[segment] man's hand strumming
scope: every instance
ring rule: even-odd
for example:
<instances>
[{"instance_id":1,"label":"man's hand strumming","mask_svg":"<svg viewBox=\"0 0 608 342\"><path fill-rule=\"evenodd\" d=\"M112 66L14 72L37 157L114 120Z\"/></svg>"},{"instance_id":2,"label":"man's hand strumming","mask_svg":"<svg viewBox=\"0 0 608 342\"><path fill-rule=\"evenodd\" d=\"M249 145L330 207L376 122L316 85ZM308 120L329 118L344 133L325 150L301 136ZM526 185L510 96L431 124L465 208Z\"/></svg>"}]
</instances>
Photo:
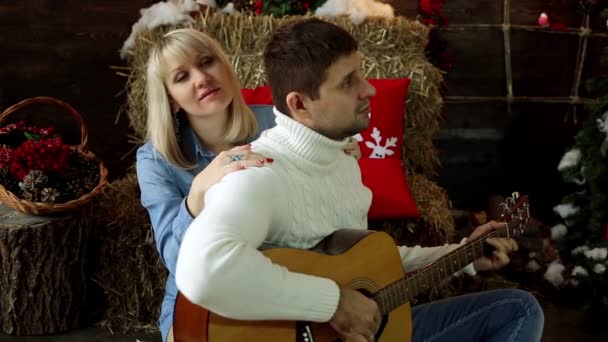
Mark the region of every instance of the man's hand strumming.
<instances>
[{"instance_id":1,"label":"man's hand strumming","mask_svg":"<svg viewBox=\"0 0 608 342\"><path fill-rule=\"evenodd\" d=\"M329 323L347 342L364 342L373 341L375 333L381 318L377 303L371 299L356 291L348 288L341 288L340 293L340 297L337 309Z\"/></svg>"}]
</instances>

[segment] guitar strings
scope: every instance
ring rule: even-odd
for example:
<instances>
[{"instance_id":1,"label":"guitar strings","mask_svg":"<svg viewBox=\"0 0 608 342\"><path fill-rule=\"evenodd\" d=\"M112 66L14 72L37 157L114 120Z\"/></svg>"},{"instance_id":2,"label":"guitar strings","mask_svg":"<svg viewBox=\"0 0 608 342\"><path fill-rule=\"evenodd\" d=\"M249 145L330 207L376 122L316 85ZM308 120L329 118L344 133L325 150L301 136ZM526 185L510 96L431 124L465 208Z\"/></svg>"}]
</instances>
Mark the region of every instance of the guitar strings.
<instances>
[{"instance_id":1,"label":"guitar strings","mask_svg":"<svg viewBox=\"0 0 608 342\"><path fill-rule=\"evenodd\" d=\"M405 279L387 287L377 292L375 298L382 308L383 313L389 312L393 309L401 305L403 301L413 298L419 293L427 288L430 282L426 284L420 282L428 277L435 284L435 277L432 276L437 272L432 272L440 263L444 263L453 271L449 273L454 273L467 265L464 265L455 270L452 263L446 262L450 259L457 258L464 263L460 258L464 255L466 261L466 255L472 252L476 256L478 250L482 255L485 241L498 235L497 231L493 230L444 255L431 264L423 267ZM438 274L438 282L446 278L449 274ZM415 288L414 294L409 295L410 289ZM407 286L411 283L414 286ZM443 267L442 271L448 267Z\"/></svg>"}]
</instances>

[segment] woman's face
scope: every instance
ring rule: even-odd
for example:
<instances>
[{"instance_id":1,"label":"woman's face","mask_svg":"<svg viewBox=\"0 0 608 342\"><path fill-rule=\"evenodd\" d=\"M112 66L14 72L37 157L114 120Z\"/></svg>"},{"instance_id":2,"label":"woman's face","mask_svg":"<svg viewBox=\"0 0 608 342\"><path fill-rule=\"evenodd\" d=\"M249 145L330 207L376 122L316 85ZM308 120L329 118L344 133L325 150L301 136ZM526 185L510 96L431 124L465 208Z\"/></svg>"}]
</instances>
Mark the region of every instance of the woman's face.
<instances>
[{"instance_id":1,"label":"woman's face","mask_svg":"<svg viewBox=\"0 0 608 342\"><path fill-rule=\"evenodd\" d=\"M231 85L229 72L219 59L211 55L192 54L182 61L172 60L167 60L166 68L165 84L171 99L173 113L182 108L189 116L200 117L226 113L227 108L233 99L234 90Z\"/></svg>"}]
</instances>

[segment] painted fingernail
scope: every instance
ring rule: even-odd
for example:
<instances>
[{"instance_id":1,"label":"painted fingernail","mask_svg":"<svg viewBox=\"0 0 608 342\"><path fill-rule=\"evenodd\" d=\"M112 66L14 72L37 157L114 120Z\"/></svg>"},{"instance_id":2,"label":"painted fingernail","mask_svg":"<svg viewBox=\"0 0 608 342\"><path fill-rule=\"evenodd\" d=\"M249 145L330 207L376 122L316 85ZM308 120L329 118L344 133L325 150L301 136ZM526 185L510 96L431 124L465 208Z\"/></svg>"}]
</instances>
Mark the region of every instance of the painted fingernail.
<instances>
[{"instance_id":1,"label":"painted fingernail","mask_svg":"<svg viewBox=\"0 0 608 342\"><path fill-rule=\"evenodd\" d=\"M263 159L258 159L256 162L256 164L260 165L264 164L265 160Z\"/></svg>"},{"instance_id":2,"label":"painted fingernail","mask_svg":"<svg viewBox=\"0 0 608 342\"><path fill-rule=\"evenodd\" d=\"M270 158L266 158L266 161L270 163L273 163L274 161L274 159Z\"/></svg>"},{"instance_id":3,"label":"painted fingernail","mask_svg":"<svg viewBox=\"0 0 608 342\"><path fill-rule=\"evenodd\" d=\"M242 170L246 168L246 166L241 164L241 166L240 164L237 168L237 170Z\"/></svg>"}]
</instances>

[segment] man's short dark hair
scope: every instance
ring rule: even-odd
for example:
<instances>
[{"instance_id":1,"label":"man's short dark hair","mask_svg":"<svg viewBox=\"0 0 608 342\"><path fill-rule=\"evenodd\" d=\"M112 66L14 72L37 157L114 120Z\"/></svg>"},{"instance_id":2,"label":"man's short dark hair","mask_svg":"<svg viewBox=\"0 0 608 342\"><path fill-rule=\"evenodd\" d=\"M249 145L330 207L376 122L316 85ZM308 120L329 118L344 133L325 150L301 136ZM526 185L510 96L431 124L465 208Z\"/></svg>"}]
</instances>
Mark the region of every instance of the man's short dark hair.
<instances>
[{"instance_id":1,"label":"man's short dark hair","mask_svg":"<svg viewBox=\"0 0 608 342\"><path fill-rule=\"evenodd\" d=\"M319 98L319 87L327 78L327 69L341 57L349 55L358 50L358 45L354 38L344 29L331 23L315 18L292 20L278 27L272 36L265 49L263 59L268 81L276 108L285 114L290 115L285 99L288 93L295 91L301 92L315 99Z\"/></svg>"}]
</instances>

